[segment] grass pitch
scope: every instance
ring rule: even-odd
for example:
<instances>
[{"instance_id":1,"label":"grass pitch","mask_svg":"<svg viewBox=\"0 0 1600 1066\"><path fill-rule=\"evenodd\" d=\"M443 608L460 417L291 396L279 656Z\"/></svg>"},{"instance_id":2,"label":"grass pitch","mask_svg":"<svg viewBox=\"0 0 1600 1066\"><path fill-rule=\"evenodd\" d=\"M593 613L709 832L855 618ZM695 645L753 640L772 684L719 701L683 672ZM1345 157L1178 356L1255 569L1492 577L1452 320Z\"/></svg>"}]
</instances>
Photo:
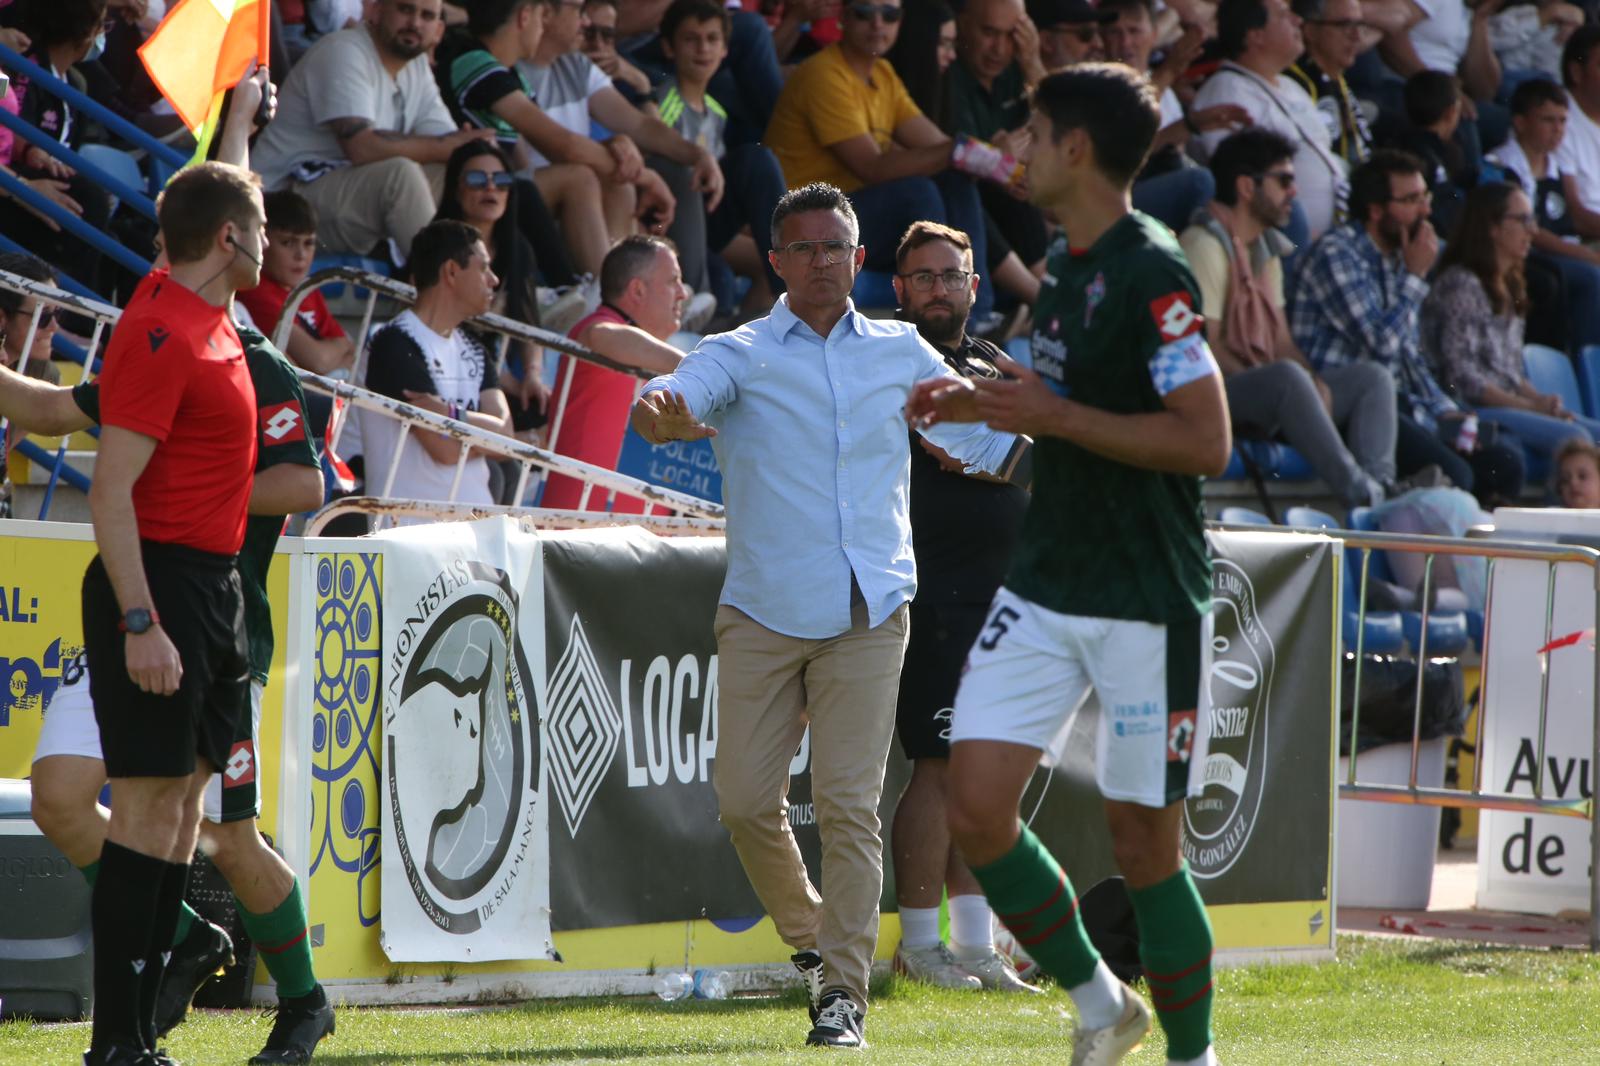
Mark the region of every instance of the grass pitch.
<instances>
[{"instance_id":1,"label":"grass pitch","mask_svg":"<svg viewBox=\"0 0 1600 1066\"><path fill-rule=\"evenodd\" d=\"M542 1001L508 1008L346 1009L314 1061L332 1066L401 1066L407 1064L583 1063L621 1061L712 1064L817 1062L820 1056L845 1056L848 1062L944 1066L1065 1063L1070 1055L1071 1016L1064 993L1025 997L943 992L892 979L875 988L863 1054L804 1048L807 1025L800 992L719 1002L628 999ZM1341 937L1338 962L1315 965L1262 965L1222 972L1218 979L1216 1031L1220 1061L1228 1066L1297 1066L1301 1064L1414 1064L1432 1066L1590 1064L1600 1062L1600 958L1569 951L1513 950L1450 942ZM186 1066L235 1066L259 1050L272 1021L254 1012L199 1012L172 1034L168 1050ZM0 1024L0 1064L71 1064L88 1042L87 1025ZM1159 1066L1165 1061L1159 1028L1128 1063Z\"/></svg>"}]
</instances>

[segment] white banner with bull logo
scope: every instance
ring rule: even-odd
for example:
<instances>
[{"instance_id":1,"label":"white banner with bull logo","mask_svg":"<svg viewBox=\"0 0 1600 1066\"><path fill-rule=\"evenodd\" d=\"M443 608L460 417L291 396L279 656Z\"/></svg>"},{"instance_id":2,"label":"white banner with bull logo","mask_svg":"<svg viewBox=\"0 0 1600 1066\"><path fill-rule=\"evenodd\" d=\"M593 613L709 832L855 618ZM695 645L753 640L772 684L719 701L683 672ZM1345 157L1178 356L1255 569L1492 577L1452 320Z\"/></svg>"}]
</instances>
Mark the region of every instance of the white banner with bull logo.
<instances>
[{"instance_id":1,"label":"white banner with bull logo","mask_svg":"<svg viewBox=\"0 0 1600 1066\"><path fill-rule=\"evenodd\" d=\"M383 534L382 767L382 947L391 961L475 961L555 957L550 934L549 841L541 731L544 654L542 566L538 540L508 519L404 528Z\"/></svg>"}]
</instances>

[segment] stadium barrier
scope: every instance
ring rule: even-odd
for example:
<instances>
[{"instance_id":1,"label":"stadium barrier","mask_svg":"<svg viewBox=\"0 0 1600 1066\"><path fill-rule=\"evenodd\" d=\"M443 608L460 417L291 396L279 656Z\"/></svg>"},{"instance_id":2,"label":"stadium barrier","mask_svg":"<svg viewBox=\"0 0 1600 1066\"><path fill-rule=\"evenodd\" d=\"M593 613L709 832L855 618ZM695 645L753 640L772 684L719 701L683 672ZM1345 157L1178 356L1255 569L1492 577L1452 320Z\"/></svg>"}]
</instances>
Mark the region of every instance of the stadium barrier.
<instances>
[{"instance_id":1,"label":"stadium barrier","mask_svg":"<svg viewBox=\"0 0 1600 1066\"><path fill-rule=\"evenodd\" d=\"M1434 564L1440 558L1482 560L1486 568L1480 674L1472 780L1450 788L1419 783L1426 670L1417 668L1406 783L1378 783L1361 777L1358 747L1352 741L1347 770L1338 787L1341 799L1467 809L1533 816L1508 827L1484 818L1479 829L1479 907L1550 912L1587 910L1589 950L1600 951L1600 881L1580 851L1600 856L1600 823L1594 799L1594 767L1600 767L1600 659L1593 647L1600 620L1600 552L1589 547L1346 530L1303 530L1339 537L1357 561L1359 596L1349 737L1359 736L1368 590L1376 551L1423 556L1421 624L1413 650L1416 664L1427 664ZM1573 820L1587 820L1586 842L1567 831ZM1551 743L1554 733L1561 736L1560 751Z\"/></svg>"},{"instance_id":2,"label":"stadium barrier","mask_svg":"<svg viewBox=\"0 0 1600 1066\"><path fill-rule=\"evenodd\" d=\"M25 373L42 312L47 307L75 315L93 324L87 353L58 333L53 342L54 350L82 368L77 384L89 380L96 368L88 353L98 351L101 343L121 313L117 308L90 298L4 271L0 271L0 288L30 296L36 301L16 372ZM52 456L40 443L30 439L19 440L14 452L48 471L38 519L46 520L56 487L62 480L83 492L88 490L88 476L67 462L70 437L61 437ZM6 419L0 419L0 435L8 430Z\"/></svg>"}]
</instances>

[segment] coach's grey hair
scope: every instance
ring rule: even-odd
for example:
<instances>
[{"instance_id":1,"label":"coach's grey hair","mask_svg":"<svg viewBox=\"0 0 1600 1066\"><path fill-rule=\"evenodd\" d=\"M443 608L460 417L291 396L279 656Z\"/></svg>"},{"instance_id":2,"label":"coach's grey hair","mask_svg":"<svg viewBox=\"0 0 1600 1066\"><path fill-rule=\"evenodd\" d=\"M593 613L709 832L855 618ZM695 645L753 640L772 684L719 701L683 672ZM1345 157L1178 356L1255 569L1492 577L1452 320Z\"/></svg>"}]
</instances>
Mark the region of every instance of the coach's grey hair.
<instances>
[{"instance_id":1,"label":"coach's grey hair","mask_svg":"<svg viewBox=\"0 0 1600 1066\"><path fill-rule=\"evenodd\" d=\"M773 247L778 248L781 243L780 231L783 221L792 215L814 211L833 211L842 216L848 227L851 244L859 242L859 225L853 206L845 193L833 185L821 182L815 182L787 192L779 201L773 213L771 223L771 236Z\"/></svg>"}]
</instances>

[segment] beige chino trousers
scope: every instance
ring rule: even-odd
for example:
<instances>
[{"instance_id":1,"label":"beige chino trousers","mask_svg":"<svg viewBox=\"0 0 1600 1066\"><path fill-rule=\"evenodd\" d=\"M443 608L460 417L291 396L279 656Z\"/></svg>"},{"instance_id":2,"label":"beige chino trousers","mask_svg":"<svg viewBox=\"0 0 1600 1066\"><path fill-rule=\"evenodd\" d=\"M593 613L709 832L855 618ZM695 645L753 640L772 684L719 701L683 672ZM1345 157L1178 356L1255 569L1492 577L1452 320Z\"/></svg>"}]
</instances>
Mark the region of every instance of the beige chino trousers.
<instances>
[{"instance_id":1,"label":"beige chino trousers","mask_svg":"<svg viewBox=\"0 0 1600 1066\"><path fill-rule=\"evenodd\" d=\"M878 810L894 723L899 680L908 633L907 608L903 604L877 628L868 627L866 606L853 606L851 630L834 637L814 640L780 635L726 604L718 608L715 625L719 656L718 746L714 777L721 815L749 879L784 942L797 950L816 949L823 958L825 989L844 989L865 1008L870 968L877 941L883 874L883 848ZM812 794L821 837L824 896L811 883L788 819L789 766L810 723Z\"/></svg>"}]
</instances>

